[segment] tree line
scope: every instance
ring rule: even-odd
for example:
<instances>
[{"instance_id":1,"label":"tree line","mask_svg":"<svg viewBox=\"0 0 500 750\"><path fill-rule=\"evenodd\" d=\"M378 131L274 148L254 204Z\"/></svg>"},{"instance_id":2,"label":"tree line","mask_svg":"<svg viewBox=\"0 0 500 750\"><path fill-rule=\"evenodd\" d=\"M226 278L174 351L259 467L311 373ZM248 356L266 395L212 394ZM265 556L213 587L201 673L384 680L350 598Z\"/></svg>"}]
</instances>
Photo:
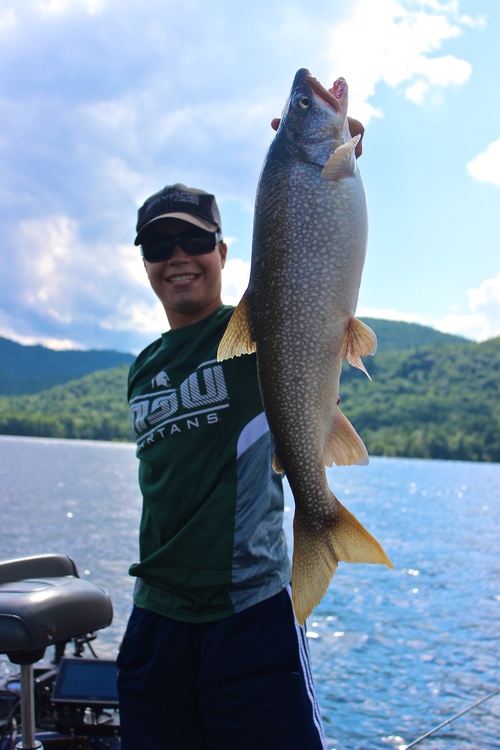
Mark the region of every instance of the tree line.
<instances>
[{"instance_id":1,"label":"tree line","mask_svg":"<svg viewBox=\"0 0 500 750\"><path fill-rule=\"evenodd\" d=\"M386 351L364 361L372 379L372 383L358 370L344 364L341 381L341 407L364 441L371 455L500 462L500 337L480 344L468 343L438 344L405 351ZM95 373L33 395L0 398L0 434L96 440L132 440L126 397L127 365L122 366Z\"/></svg>"}]
</instances>

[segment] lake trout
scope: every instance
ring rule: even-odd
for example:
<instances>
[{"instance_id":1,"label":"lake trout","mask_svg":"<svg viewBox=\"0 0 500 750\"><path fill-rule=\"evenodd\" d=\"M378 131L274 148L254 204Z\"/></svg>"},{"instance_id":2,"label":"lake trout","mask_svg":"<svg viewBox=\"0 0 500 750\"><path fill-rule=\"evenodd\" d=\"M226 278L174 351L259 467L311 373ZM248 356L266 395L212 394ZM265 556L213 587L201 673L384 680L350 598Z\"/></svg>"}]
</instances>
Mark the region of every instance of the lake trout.
<instances>
[{"instance_id":1,"label":"lake trout","mask_svg":"<svg viewBox=\"0 0 500 750\"><path fill-rule=\"evenodd\" d=\"M296 618L301 624L324 595L340 561L392 564L379 543L333 494L327 483L325 465L368 464L368 453L362 441L338 406L341 368L343 359L366 372L360 356L376 353L376 337L372 330L354 317L365 256L367 237L367 213L364 191L354 152L360 136L351 139L347 120L348 84L340 77L328 91L305 69L298 70L275 137L268 151L259 180L256 197L250 284L232 317L217 353L220 360L256 351L258 376L264 407L275 446L273 469L285 472L295 500L292 596Z\"/></svg>"}]
</instances>

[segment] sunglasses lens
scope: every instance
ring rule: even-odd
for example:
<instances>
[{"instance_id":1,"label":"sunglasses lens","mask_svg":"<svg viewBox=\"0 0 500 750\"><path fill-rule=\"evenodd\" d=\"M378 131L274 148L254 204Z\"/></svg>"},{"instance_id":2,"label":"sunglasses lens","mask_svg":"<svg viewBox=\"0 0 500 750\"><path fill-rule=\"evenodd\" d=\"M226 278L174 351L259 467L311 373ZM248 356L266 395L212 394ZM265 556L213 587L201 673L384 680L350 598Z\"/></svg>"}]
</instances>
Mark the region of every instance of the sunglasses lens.
<instances>
[{"instance_id":1,"label":"sunglasses lens","mask_svg":"<svg viewBox=\"0 0 500 750\"><path fill-rule=\"evenodd\" d=\"M211 233L207 233L203 236L198 237L182 236L184 235L169 238L155 243L146 243L142 245L143 256L145 260L152 263L167 260L172 256L175 246L179 245L186 254L193 256L207 254L211 252L215 249L217 242L215 234Z\"/></svg>"},{"instance_id":2,"label":"sunglasses lens","mask_svg":"<svg viewBox=\"0 0 500 750\"><path fill-rule=\"evenodd\" d=\"M146 243L142 245L143 256L146 261L154 263L169 259L171 256L175 246L175 240L169 240L155 243Z\"/></svg>"},{"instance_id":3,"label":"sunglasses lens","mask_svg":"<svg viewBox=\"0 0 500 750\"><path fill-rule=\"evenodd\" d=\"M179 243L184 251L185 252L190 255L200 255L209 253L213 251L216 245L215 235L211 234L209 236L196 238L182 237L179 238Z\"/></svg>"}]
</instances>

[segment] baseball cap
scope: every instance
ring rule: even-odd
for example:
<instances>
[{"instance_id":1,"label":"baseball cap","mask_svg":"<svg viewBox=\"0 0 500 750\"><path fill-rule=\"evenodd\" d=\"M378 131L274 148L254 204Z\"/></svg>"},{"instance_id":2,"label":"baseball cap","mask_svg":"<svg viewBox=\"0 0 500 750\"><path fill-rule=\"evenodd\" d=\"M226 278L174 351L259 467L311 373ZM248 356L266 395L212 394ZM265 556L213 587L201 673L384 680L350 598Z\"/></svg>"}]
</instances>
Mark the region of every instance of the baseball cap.
<instances>
[{"instance_id":1,"label":"baseball cap","mask_svg":"<svg viewBox=\"0 0 500 750\"><path fill-rule=\"evenodd\" d=\"M145 236L144 230L154 222L163 218L172 218L181 219L207 231L214 232L221 231L221 223L220 216L214 195L198 189L188 187L180 183L169 185L147 199L138 212L138 219L136 227L137 235L134 245L140 245Z\"/></svg>"}]
</instances>

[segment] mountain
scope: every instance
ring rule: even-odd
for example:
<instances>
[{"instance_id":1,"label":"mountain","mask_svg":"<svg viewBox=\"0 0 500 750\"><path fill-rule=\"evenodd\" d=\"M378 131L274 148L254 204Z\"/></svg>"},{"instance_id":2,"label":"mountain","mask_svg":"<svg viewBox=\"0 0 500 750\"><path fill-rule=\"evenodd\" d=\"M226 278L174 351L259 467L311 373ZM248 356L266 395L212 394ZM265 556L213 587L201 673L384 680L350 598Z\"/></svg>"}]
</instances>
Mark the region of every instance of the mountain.
<instances>
[{"instance_id":1,"label":"mountain","mask_svg":"<svg viewBox=\"0 0 500 750\"><path fill-rule=\"evenodd\" d=\"M418 324L372 318L361 318L365 323L373 329L377 336L378 344L377 349L378 353L389 351L399 351L437 344L460 344L467 343L467 339L455 335L444 333L432 328Z\"/></svg>"},{"instance_id":2,"label":"mountain","mask_svg":"<svg viewBox=\"0 0 500 750\"><path fill-rule=\"evenodd\" d=\"M135 355L115 351L97 350L82 351L76 350L52 350L40 345L28 346L0 337L0 395L18 395L38 393L50 388L82 377L93 372L110 369L122 364L131 364ZM364 318L363 320L376 332L378 340L378 352L399 351L435 344L456 343L465 343L465 339L440 332L434 329L416 324L378 319Z\"/></svg>"},{"instance_id":3,"label":"mountain","mask_svg":"<svg viewBox=\"0 0 500 750\"><path fill-rule=\"evenodd\" d=\"M114 368L89 374L82 378L59 385L37 394L13 397L0 397L0 434L99 440L132 440L128 408L126 400L128 365L121 365Z\"/></svg>"},{"instance_id":4,"label":"mountain","mask_svg":"<svg viewBox=\"0 0 500 750\"><path fill-rule=\"evenodd\" d=\"M25 346L4 338L0 338L0 395L17 395L38 393L59 384L82 377L92 372L113 368L121 364L131 364L135 355L115 351L99 350L80 351L76 350L55 351L39 345Z\"/></svg>"},{"instance_id":5,"label":"mountain","mask_svg":"<svg viewBox=\"0 0 500 750\"><path fill-rule=\"evenodd\" d=\"M363 359L373 381L344 364L341 381L341 408L354 425L372 455L382 455L500 462L500 337L481 343L436 345L405 351L387 352Z\"/></svg>"},{"instance_id":6,"label":"mountain","mask_svg":"<svg viewBox=\"0 0 500 750\"><path fill-rule=\"evenodd\" d=\"M376 356L363 358L372 382L360 371L344 363L341 381L341 407L364 441L371 455L399 456L500 462L500 337L479 344L454 337L437 338L439 343L420 344L407 348L408 341L423 341L437 333L425 327L367 319L379 337L380 346ZM93 439L98 440L131 440L126 396L127 364L119 367L96 372L36 394L12 397L0 397L0 434Z\"/></svg>"}]
</instances>

